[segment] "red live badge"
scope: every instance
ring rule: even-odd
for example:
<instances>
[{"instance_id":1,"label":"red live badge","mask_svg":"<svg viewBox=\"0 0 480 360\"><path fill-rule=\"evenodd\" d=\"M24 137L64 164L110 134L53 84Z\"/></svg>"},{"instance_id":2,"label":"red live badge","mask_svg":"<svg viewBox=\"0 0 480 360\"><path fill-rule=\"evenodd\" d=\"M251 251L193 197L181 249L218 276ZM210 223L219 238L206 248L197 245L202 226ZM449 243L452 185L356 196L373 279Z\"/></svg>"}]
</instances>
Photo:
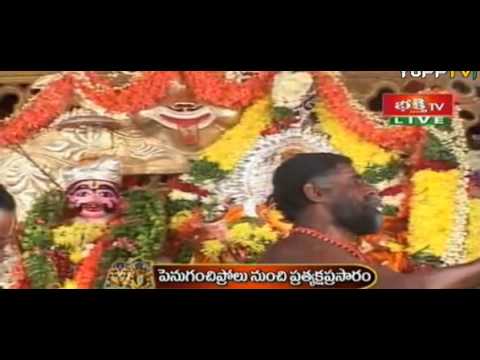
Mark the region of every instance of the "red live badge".
<instances>
[{"instance_id":1,"label":"red live badge","mask_svg":"<svg viewBox=\"0 0 480 360\"><path fill-rule=\"evenodd\" d=\"M452 117L453 115L454 103L453 95L449 94L385 94L383 97L383 112L385 117L400 117L423 116L435 116Z\"/></svg>"}]
</instances>

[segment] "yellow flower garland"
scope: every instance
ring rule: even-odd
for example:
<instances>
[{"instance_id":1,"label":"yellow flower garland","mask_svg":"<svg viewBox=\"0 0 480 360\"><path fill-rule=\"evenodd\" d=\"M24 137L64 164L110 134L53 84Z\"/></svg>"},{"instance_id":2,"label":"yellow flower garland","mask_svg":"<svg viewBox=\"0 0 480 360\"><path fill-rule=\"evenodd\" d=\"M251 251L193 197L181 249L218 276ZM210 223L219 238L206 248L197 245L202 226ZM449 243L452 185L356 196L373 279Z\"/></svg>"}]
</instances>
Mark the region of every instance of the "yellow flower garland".
<instances>
[{"instance_id":1,"label":"yellow flower garland","mask_svg":"<svg viewBox=\"0 0 480 360\"><path fill-rule=\"evenodd\" d=\"M64 286L60 289L78 289L78 287L75 281L70 279L67 279L64 284Z\"/></svg>"},{"instance_id":2,"label":"yellow flower garland","mask_svg":"<svg viewBox=\"0 0 480 360\"><path fill-rule=\"evenodd\" d=\"M331 145L342 154L352 159L354 168L360 173L364 173L368 166L384 166L390 163L397 156L388 152L376 145L368 142L360 138L360 137L344 127L323 105L319 104L316 108L316 113L320 122L318 126L319 130L330 136Z\"/></svg>"},{"instance_id":3,"label":"yellow flower garland","mask_svg":"<svg viewBox=\"0 0 480 360\"><path fill-rule=\"evenodd\" d=\"M467 246L467 262L471 262L480 259L480 200L476 199L470 201L469 225L468 226L468 235L466 244Z\"/></svg>"},{"instance_id":4,"label":"yellow flower garland","mask_svg":"<svg viewBox=\"0 0 480 360\"><path fill-rule=\"evenodd\" d=\"M212 262L217 262L225 250L229 249L240 248L246 250L251 255L258 256L264 253L268 246L276 242L279 238L279 234L272 229L269 225L260 226L256 226L249 223L241 223L236 225L235 225L229 230L227 239L224 242L217 240L208 241L204 242L201 252Z\"/></svg>"},{"instance_id":5,"label":"yellow flower garland","mask_svg":"<svg viewBox=\"0 0 480 360\"><path fill-rule=\"evenodd\" d=\"M237 126L230 130L220 138L217 142L206 149L203 154L203 159L217 163L221 169L228 171L233 170L241 158L251 149L262 132L268 128L272 121L271 114L271 103L267 100L261 100L246 110Z\"/></svg>"},{"instance_id":6,"label":"yellow flower garland","mask_svg":"<svg viewBox=\"0 0 480 360\"><path fill-rule=\"evenodd\" d=\"M176 230L191 218L193 213L189 210L185 210L175 214L172 218L171 216L169 227L172 230Z\"/></svg>"},{"instance_id":7,"label":"yellow flower garland","mask_svg":"<svg viewBox=\"0 0 480 360\"><path fill-rule=\"evenodd\" d=\"M219 240L212 240L210 241L205 241L201 250L201 253L212 262L218 262L220 258L220 257L226 248L226 245Z\"/></svg>"},{"instance_id":8,"label":"yellow flower garland","mask_svg":"<svg viewBox=\"0 0 480 360\"><path fill-rule=\"evenodd\" d=\"M106 225L95 224L75 223L76 224L65 226L61 226L53 230L53 241L55 245L67 248L69 251L69 256L71 261L76 264L80 263L86 257L86 245L90 244L94 242L106 233L107 227Z\"/></svg>"},{"instance_id":9,"label":"yellow flower garland","mask_svg":"<svg viewBox=\"0 0 480 360\"><path fill-rule=\"evenodd\" d=\"M411 209L409 227L409 247L408 251L412 254L425 249L434 255L439 257L443 256L448 247L452 232L455 220L456 197L458 184L461 174L458 170L453 170L446 172L437 172L428 170L418 172L412 177L413 187L413 192L411 200Z\"/></svg>"},{"instance_id":10,"label":"yellow flower garland","mask_svg":"<svg viewBox=\"0 0 480 360\"><path fill-rule=\"evenodd\" d=\"M278 236L268 224L260 227L247 223L241 223L232 227L229 232L229 241L234 247L237 246L247 249L249 253L257 256L265 252L267 245L277 242Z\"/></svg>"}]
</instances>

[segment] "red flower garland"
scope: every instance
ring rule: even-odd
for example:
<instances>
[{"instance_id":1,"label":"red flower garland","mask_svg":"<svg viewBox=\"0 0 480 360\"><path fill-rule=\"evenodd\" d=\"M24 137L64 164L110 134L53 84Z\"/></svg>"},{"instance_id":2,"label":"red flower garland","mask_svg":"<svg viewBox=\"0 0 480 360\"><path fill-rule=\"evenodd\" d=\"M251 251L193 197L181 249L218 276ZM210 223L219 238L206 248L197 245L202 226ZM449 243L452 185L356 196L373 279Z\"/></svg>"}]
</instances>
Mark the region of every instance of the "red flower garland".
<instances>
[{"instance_id":1,"label":"red flower garland","mask_svg":"<svg viewBox=\"0 0 480 360\"><path fill-rule=\"evenodd\" d=\"M74 279L78 289L89 289L93 287L97 277L98 273L99 266L103 255L110 245L110 243L104 240L100 240L91 251L89 255L82 263L77 271Z\"/></svg>"},{"instance_id":2,"label":"red flower garland","mask_svg":"<svg viewBox=\"0 0 480 360\"><path fill-rule=\"evenodd\" d=\"M4 120L6 124L0 127L0 146L7 146L21 143L52 123L54 119L63 113L71 101L73 96L73 88L71 79L68 75L51 84L45 89L29 104L17 116Z\"/></svg>"},{"instance_id":3,"label":"red flower garland","mask_svg":"<svg viewBox=\"0 0 480 360\"><path fill-rule=\"evenodd\" d=\"M125 88L119 89L115 87L105 78L94 72L86 72L85 74L87 81L75 77L77 87L87 99L93 102L97 105L111 112L134 114L144 109L153 107L167 94L169 87L173 81L179 79L179 73L175 71L150 71L144 73Z\"/></svg>"},{"instance_id":4,"label":"red flower garland","mask_svg":"<svg viewBox=\"0 0 480 360\"><path fill-rule=\"evenodd\" d=\"M213 105L235 109L240 109L249 106L255 101L265 96L270 87L271 81L275 73L270 71L261 72L256 76L240 84L229 81L225 79L225 72L221 71L185 71L184 76L187 83L193 91L197 99Z\"/></svg>"},{"instance_id":5,"label":"red flower garland","mask_svg":"<svg viewBox=\"0 0 480 360\"><path fill-rule=\"evenodd\" d=\"M344 126L363 138L387 149L392 150L398 150L402 151L410 148L416 143L425 137L425 131L421 128L404 127L386 128L378 128L372 120L363 114L352 108L349 102L347 91L344 87L337 83L335 77L323 72L314 72L317 84L317 93L329 111L333 113Z\"/></svg>"}]
</instances>

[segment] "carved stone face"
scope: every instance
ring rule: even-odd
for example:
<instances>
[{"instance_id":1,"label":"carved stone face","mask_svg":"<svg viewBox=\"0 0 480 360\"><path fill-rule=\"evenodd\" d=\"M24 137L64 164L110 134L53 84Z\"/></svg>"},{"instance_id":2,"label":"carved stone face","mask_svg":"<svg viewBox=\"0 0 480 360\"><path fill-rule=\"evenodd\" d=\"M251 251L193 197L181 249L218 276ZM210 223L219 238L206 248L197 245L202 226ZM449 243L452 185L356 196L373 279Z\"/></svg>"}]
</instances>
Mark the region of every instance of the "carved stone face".
<instances>
[{"instance_id":1,"label":"carved stone face","mask_svg":"<svg viewBox=\"0 0 480 360\"><path fill-rule=\"evenodd\" d=\"M69 207L77 210L80 217L86 220L95 220L108 219L118 211L121 202L121 198L118 192L118 188L115 184L108 182L91 180L89 181L82 181L71 186L67 192Z\"/></svg>"},{"instance_id":2,"label":"carved stone face","mask_svg":"<svg viewBox=\"0 0 480 360\"><path fill-rule=\"evenodd\" d=\"M162 100L158 107L140 112L137 123L146 130L149 135L155 136L159 134L166 134L172 144L181 150L194 151L200 150L215 142L227 129L237 124L240 116L240 112L235 110L217 107L199 102L195 98L191 90L184 83L176 82L170 89L168 96ZM152 125L148 125L147 121L152 121L156 124Z\"/></svg>"}]
</instances>

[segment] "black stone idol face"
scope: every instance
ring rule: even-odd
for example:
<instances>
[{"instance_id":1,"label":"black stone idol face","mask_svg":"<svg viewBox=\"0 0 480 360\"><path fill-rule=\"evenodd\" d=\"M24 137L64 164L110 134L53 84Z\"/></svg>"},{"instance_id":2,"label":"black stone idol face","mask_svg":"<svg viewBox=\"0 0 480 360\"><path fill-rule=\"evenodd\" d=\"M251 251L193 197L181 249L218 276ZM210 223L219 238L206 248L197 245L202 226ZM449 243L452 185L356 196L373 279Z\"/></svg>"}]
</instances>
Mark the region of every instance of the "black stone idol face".
<instances>
[{"instance_id":1,"label":"black stone idol face","mask_svg":"<svg viewBox=\"0 0 480 360\"><path fill-rule=\"evenodd\" d=\"M471 150L480 150L480 125L476 125L468 129L467 134L467 139L468 145Z\"/></svg>"}]
</instances>

